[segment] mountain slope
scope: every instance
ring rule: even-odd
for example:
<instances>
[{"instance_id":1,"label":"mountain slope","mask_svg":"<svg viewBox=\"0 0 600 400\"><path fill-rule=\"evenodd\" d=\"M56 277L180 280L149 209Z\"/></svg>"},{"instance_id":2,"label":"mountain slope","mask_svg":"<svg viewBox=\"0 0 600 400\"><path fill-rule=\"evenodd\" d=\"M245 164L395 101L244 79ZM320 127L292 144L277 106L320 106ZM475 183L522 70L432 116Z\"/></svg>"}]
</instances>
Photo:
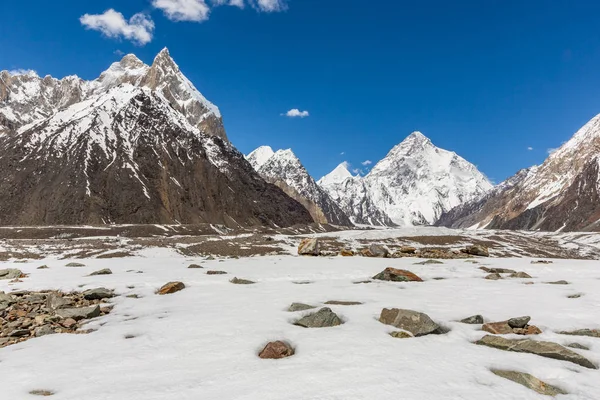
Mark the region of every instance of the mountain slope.
<instances>
[{"instance_id":1,"label":"mountain slope","mask_svg":"<svg viewBox=\"0 0 600 400\"><path fill-rule=\"evenodd\" d=\"M599 194L600 177L598 173L600 156L600 114L581 128L571 139L547 158L543 164L518 173L487 196L477 201L471 202L449 212L440 219L439 224L444 226L510 229L563 230L599 230L600 211Z\"/></svg>"},{"instance_id":2,"label":"mountain slope","mask_svg":"<svg viewBox=\"0 0 600 400\"><path fill-rule=\"evenodd\" d=\"M353 176L348 170L345 163L342 163L329 174L321 178L318 183L351 219L356 224L383 226L393 226L395 225L388 215L375 205L367 188L363 180L360 176Z\"/></svg>"},{"instance_id":3,"label":"mountain slope","mask_svg":"<svg viewBox=\"0 0 600 400\"><path fill-rule=\"evenodd\" d=\"M264 179L280 187L291 197L303 204L309 211L315 222L347 226L351 226L352 222L344 212L314 180L291 150L279 150L275 153L269 146L261 146L247 156L250 163Z\"/></svg>"},{"instance_id":4,"label":"mountain slope","mask_svg":"<svg viewBox=\"0 0 600 400\"><path fill-rule=\"evenodd\" d=\"M0 225L98 224L111 223L217 223L233 227L257 225L286 226L311 223L312 219L306 209L275 186L264 181L237 150L215 130L204 122L216 115L214 110L204 111L205 119L198 120L197 97L186 97L172 88L172 83L180 81L178 69L171 69L170 73L156 78L151 85L141 83L153 67L143 67L129 59L128 66L105 74L86 92L85 99L64 108L61 103L47 102L48 106L62 109L44 119L38 119L0 136L0 170L4 173L0 185ZM2 104L3 109L15 108L14 96L10 94L11 100ZM175 65L173 61L163 60L155 61L155 65ZM14 121L22 125L32 114L23 113L27 118ZM184 101L180 108L173 106L173 101ZM131 65L140 70L139 74L131 72ZM27 104L26 97L20 104Z\"/></svg>"},{"instance_id":5,"label":"mountain slope","mask_svg":"<svg viewBox=\"0 0 600 400\"><path fill-rule=\"evenodd\" d=\"M71 105L87 99L123 84L149 88L164 97L172 107L184 115L190 124L206 134L216 136L227 140L220 112L217 107L207 100L181 72L177 65L170 56L169 51L165 48L156 57L151 66L146 65L133 54L126 55L120 62L114 63L95 80L85 81L76 76L69 76L59 80L50 76L41 78L34 73L13 75L6 71L0 72L0 134L15 130L22 126L41 119L47 118Z\"/></svg>"}]
</instances>

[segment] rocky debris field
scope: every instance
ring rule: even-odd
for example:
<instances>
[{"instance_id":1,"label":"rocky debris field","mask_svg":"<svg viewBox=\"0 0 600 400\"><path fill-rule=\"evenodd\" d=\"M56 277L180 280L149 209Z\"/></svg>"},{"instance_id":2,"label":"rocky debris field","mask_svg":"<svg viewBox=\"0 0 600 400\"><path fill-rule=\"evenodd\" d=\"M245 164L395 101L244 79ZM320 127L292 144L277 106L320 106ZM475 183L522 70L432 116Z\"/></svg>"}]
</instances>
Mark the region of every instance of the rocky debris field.
<instances>
[{"instance_id":1,"label":"rocky debris field","mask_svg":"<svg viewBox=\"0 0 600 400\"><path fill-rule=\"evenodd\" d=\"M49 256L39 260L12 260L0 262L0 375L11 384L2 388L8 399L43 394L58 399L95 398L107 399L264 398L308 399L326 394L332 398L357 399L395 399L401 392L403 398L537 399L544 395L567 399L595 399L600 387L597 377L600 360L600 272L598 261L533 258L499 258L493 249L479 243L453 244L454 258L421 258L422 247L405 244L396 250L381 242L349 250L339 246L337 254L323 254L323 239L274 236L273 240L307 256L275 255L260 257L187 256L174 247L143 248L130 257L65 259ZM495 273L500 279L484 279Z\"/></svg>"}]
</instances>

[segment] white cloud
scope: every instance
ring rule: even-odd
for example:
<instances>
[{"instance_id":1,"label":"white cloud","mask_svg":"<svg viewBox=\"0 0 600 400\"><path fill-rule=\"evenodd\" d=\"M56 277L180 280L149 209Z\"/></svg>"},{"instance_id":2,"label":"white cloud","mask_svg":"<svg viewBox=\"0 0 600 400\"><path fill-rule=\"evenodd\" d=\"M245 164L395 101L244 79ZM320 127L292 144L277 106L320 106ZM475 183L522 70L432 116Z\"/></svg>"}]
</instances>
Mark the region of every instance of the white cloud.
<instances>
[{"instance_id":1,"label":"white cloud","mask_svg":"<svg viewBox=\"0 0 600 400\"><path fill-rule=\"evenodd\" d=\"M366 160L361 163L363 166L367 166L372 164L372 161L370 160Z\"/></svg>"},{"instance_id":2,"label":"white cloud","mask_svg":"<svg viewBox=\"0 0 600 400\"><path fill-rule=\"evenodd\" d=\"M38 76L37 72L35 70L27 69L14 69L8 71L9 74L14 76L15 75L21 75Z\"/></svg>"},{"instance_id":3,"label":"white cloud","mask_svg":"<svg viewBox=\"0 0 600 400\"><path fill-rule=\"evenodd\" d=\"M527 150L530 151L534 150L533 147L527 147Z\"/></svg>"},{"instance_id":4,"label":"white cloud","mask_svg":"<svg viewBox=\"0 0 600 400\"><path fill-rule=\"evenodd\" d=\"M138 13L134 15L127 21L124 17L122 13L118 12L113 9L109 9L102 14L86 14L80 17L80 22L88 29L95 30L100 32L107 37L112 38L118 38L122 37L140 45L144 45L151 42L155 25L151 18L147 15L143 13Z\"/></svg>"},{"instance_id":5,"label":"white cloud","mask_svg":"<svg viewBox=\"0 0 600 400\"><path fill-rule=\"evenodd\" d=\"M341 152L340 154L341 156L345 155L345 152Z\"/></svg>"},{"instance_id":6,"label":"white cloud","mask_svg":"<svg viewBox=\"0 0 600 400\"><path fill-rule=\"evenodd\" d=\"M351 164L347 161L345 161L341 163L346 169L349 169L351 166Z\"/></svg>"},{"instance_id":7,"label":"white cloud","mask_svg":"<svg viewBox=\"0 0 600 400\"><path fill-rule=\"evenodd\" d=\"M249 0L252 7L260 11L265 12L278 12L283 11L287 9L286 0Z\"/></svg>"},{"instance_id":8,"label":"white cloud","mask_svg":"<svg viewBox=\"0 0 600 400\"><path fill-rule=\"evenodd\" d=\"M212 4L215 6L221 6L225 5L239 7L237 8L243 9L245 6L244 0L212 0Z\"/></svg>"},{"instance_id":9,"label":"white cloud","mask_svg":"<svg viewBox=\"0 0 600 400\"><path fill-rule=\"evenodd\" d=\"M118 49L114 51L114 54L118 56L124 56L125 54L124 52L119 49Z\"/></svg>"},{"instance_id":10,"label":"white cloud","mask_svg":"<svg viewBox=\"0 0 600 400\"><path fill-rule=\"evenodd\" d=\"M301 111L298 109L292 109L287 112L287 113L281 115L284 115L291 118L298 118L296 117L303 118L307 117L310 115L308 111Z\"/></svg>"},{"instance_id":11,"label":"white cloud","mask_svg":"<svg viewBox=\"0 0 600 400\"><path fill-rule=\"evenodd\" d=\"M208 20L210 11L209 7L204 0L152 0L152 5L156 8L162 10L167 17L168 18L173 21L187 21L200 22Z\"/></svg>"}]
</instances>

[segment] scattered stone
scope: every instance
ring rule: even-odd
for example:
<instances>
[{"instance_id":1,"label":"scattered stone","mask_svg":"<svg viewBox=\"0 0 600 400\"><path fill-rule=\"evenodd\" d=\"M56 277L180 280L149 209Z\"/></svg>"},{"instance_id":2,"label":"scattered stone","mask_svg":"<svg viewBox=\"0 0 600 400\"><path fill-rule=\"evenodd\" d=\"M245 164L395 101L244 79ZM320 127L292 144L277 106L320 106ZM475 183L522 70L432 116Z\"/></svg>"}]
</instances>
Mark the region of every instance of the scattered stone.
<instances>
[{"instance_id":1,"label":"scattered stone","mask_svg":"<svg viewBox=\"0 0 600 400\"><path fill-rule=\"evenodd\" d=\"M302 240L299 245L298 250L298 254L304 256L319 256L319 244L318 239L314 238L308 238Z\"/></svg>"},{"instance_id":2,"label":"scattered stone","mask_svg":"<svg viewBox=\"0 0 600 400\"><path fill-rule=\"evenodd\" d=\"M37 268L39 270L48 269L50 268L46 265L43 265Z\"/></svg>"},{"instance_id":3,"label":"scattered stone","mask_svg":"<svg viewBox=\"0 0 600 400\"><path fill-rule=\"evenodd\" d=\"M340 252L340 256L347 257L351 257L355 255L355 252L353 250L345 249L341 251Z\"/></svg>"},{"instance_id":4,"label":"scattered stone","mask_svg":"<svg viewBox=\"0 0 600 400\"><path fill-rule=\"evenodd\" d=\"M512 328L525 328L528 324L530 322L531 318L530 316L524 316L522 317L518 317L509 319L508 321L508 325Z\"/></svg>"},{"instance_id":5,"label":"scattered stone","mask_svg":"<svg viewBox=\"0 0 600 400\"><path fill-rule=\"evenodd\" d=\"M546 282L547 284L560 285L567 285L570 283L564 280L560 280L558 281L550 282Z\"/></svg>"},{"instance_id":6,"label":"scattered stone","mask_svg":"<svg viewBox=\"0 0 600 400\"><path fill-rule=\"evenodd\" d=\"M443 262L436 260L432 259L428 259L430 260L427 260L415 263L414 265L431 265L444 264Z\"/></svg>"},{"instance_id":7,"label":"scattered stone","mask_svg":"<svg viewBox=\"0 0 600 400\"><path fill-rule=\"evenodd\" d=\"M532 277L528 274L522 271L515 273L513 273L509 276L512 278L528 279L531 279Z\"/></svg>"},{"instance_id":8,"label":"scattered stone","mask_svg":"<svg viewBox=\"0 0 600 400\"><path fill-rule=\"evenodd\" d=\"M489 280L499 280L503 279L501 275L497 273L492 273L484 277L484 279Z\"/></svg>"},{"instance_id":9,"label":"scattered stone","mask_svg":"<svg viewBox=\"0 0 600 400\"><path fill-rule=\"evenodd\" d=\"M542 333L541 328L540 330L537 326L531 325L529 325L524 328L513 328L513 332L514 334L523 335L537 335Z\"/></svg>"},{"instance_id":10,"label":"scattered stone","mask_svg":"<svg viewBox=\"0 0 600 400\"><path fill-rule=\"evenodd\" d=\"M378 280L400 282L423 282L423 280L415 274L409 271L388 267L383 271L372 278Z\"/></svg>"},{"instance_id":11,"label":"scattered stone","mask_svg":"<svg viewBox=\"0 0 600 400\"><path fill-rule=\"evenodd\" d=\"M127 339L132 339L136 337L135 335L127 334L129 335L125 335L124 338Z\"/></svg>"},{"instance_id":12,"label":"scattered stone","mask_svg":"<svg viewBox=\"0 0 600 400\"><path fill-rule=\"evenodd\" d=\"M364 304L360 302L348 301L339 301L331 300L333 301L328 301L323 304L330 305L337 305L348 306L356 305L360 305Z\"/></svg>"},{"instance_id":13,"label":"scattered stone","mask_svg":"<svg viewBox=\"0 0 600 400\"><path fill-rule=\"evenodd\" d=\"M61 325L69 329L74 327L77 325L77 321L71 318L68 318L63 321L62 321Z\"/></svg>"},{"instance_id":14,"label":"scattered stone","mask_svg":"<svg viewBox=\"0 0 600 400\"><path fill-rule=\"evenodd\" d=\"M236 277L229 281L234 284L240 284L244 285L255 284L256 282L249 280L244 279L240 279Z\"/></svg>"},{"instance_id":15,"label":"scattered stone","mask_svg":"<svg viewBox=\"0 0 600 400\"><path fill-rule=\"evenodd\" d=\"M65 265L67 267L85 267L85 264L75 262L71 262Z\"/></svg>"},{"instance_id":16,"label":"scattered stone","mask_svg":"<svg viewBox=\"0 0 600 400\"><path fill-rule=\"evenodd\" d=\"M513 274L517 273L515 270L502 268L489 268L482 266L478 268L488 273L497 274Z\"/></svg>"},{"instance_id":17,"label":"scattered stone","mask_svg":"<svg viewBox=\"0 0 600 400\"><path fill-rule=\"evenodd\" d=\"M49 325L45 325L35 329L34 335L37 337L40 337L56 333L54 329L50 326Z\"/></svg>"},{"instance_id":18,"label":"scattered stone","mask_svg":"<svg viewBox=\"0 0 600 400\"><path fill-rule=\"evenodd\" d=\"M32 395L45 396L51 396L55 394L54 392L47 390L33 390L28 393Z\"/></svg>"},{"instance_id":19,"label":"scattered stone","mask_svg":"<svg viewBox=\"0 0 600 400\"><path fill-rule=\"evenodd\" d=\"M141 297L137 294L132 294L125 296L128 298L138 299Z\"/></svg>"},{"instance_id":20,"label":"scattered stone","mask_svg":"<svg viewBox=\"0 0 600 400\"><path fill-rule=\"evenodd\" d=\"M21 278L26 276L25 275L21 270L17 269L2 269L4 270L0 270L0 280L12 280Z\"/></svg>"},{"instance_id":21,"label":"scattered stone","mask_svg":"<svg viewBox=\"0 0 600 400\"><path fill-rule=\"evenodd\" d=\"M531 264L552 264L553 262L554 261L544 260L533 260L532 259Z\"/></svg>"},{"instance_id":22,"label":"scattered stone","mask_svg":"<svg viewBox=\"0 0 600 400\"><path fill-rule=\"evenodd\" d=\"M84 298L88 300L100 300L115 297L114 292L108 289L104 288L95 288L97 289L92 289L84 291L83 294Z\"/></svg>"},{"instance_id":23,"label":"scattered stone","mask_svg":"<svg viewBox=\"0 0 600 400\"><path fill-rule=\"evenodd\" d=\"M368 284L373 282L370 280L362 280L364 281L358 281L352 283L354 284Z\"/></svg>"},{"instance_id":24,"label":"scattered stone","mask_svg":"<svg viewBox=\"0 0 600 400\"><path fill-rule=\"evenodd\" d=\"M28 336L30 335L30 331L27 329L18 329L14 330L7 335L10 337L16 338L21 337Z\"/></svg>"},{"instance_id":25,"label":"scattered stone","mask_svg":"<svg viewBox=\"0 0 600 400\"><path fill-rule=\"evenodd\" d=\"M415 247L409 246L402 246L399 251L404 254L415 254L417 250Z\"/></svg>"},{"instance_id":26,"label":"scattered stone","mask_svg":"<svg viewBox=\"0 0 600 400\"><path fill-rule=\"evenodd\" d=\"M464 252L470 255L489 257L489 251L487 247L480 245L473 245L471 246L467 246L464 250Z\"/></svg>"},{"instance_id":27,"label":"scattered stone","mask_svg":"<svg viewBox=\"0 0 600 400\"><path fill-rule=\"evenodd\" d=\"M188 269L203 269L203 267L197 264L192 264L188 266Z\"/></svg>"},{"instance_id":28,"label":"scattered stone","mask_svg":"<svg viewBox=\"0 0 600 400\"><path fill-rule=\"evenodd\" d=\"M68 299L66 299L61 296L54 294L50 294L52 295L47 296L46 305L49 308L54 310L71 306L74 303Z\"/></svg>"},{"instance_id":29,"label":"scattered stone","mask_svg":"<svg viewBox=\"0 0 600 400\"><path fill-rule=\"evenodd\" d=\"M309 304L297 303L292 303L288 309L289 312L294 312L307 310L316 308L315 306L307 305Z\"/></svg>"},{"instance_id":30,"label":"scattered stone","mask_svg":"<svg viewBox=\"0 0 600 400\"><path fill-rule=\"evenodd\" d=\"M583 350L590 350L590 348L584 345L577 343L571 343L566 346L568 347Z\"/></svg>"},{"instance_id":31,"label":"scattered stone","mask_svg":"<svg viewBox=\"0 0 600 400\"><path fill-rule=\"evenodd\" d=\"M316 328L331 327L340 325L344 322L329 308L325 307L326 308L321 308L318 312L311 314L302 318L293 324L295 325L307 328Z\"/></svg>"},{"instance_id":32,"label":"scattered stone","mask_svg":"<svg viewBox=\"0 0 600 400\"><path fill-rule=\"evenodd\" d=\"M280 359L292 356L295 352L293 348L287 343L283 341L275 341L267 344L259 354L259 357L263 359Z\"/></svg>"},{"instance_id":33,"label":"scattered stone","mask_svg":"<svg viewBox=\"0 0 600 400\"><path fill-rule=\"evenodd\" d=\"M371 244L369 247L369 251L371 255L371 257L386 258L390 256L390 253L388 249L381 245L375 244Z\"/></svg>"},{"instance_id":34,"label":"scattered stone","mask_svg":"<svg viewBox=\"0 0 600 400\"><path fill-rule=\"evenodd\" d=\"M543 357L571 362L584 367L592 369L599 369L590 360L556 343L551 342L537 341L529 339L507 339L501 336L487 335L475 343L476 344L507 351L534 354Z\"/></svg>"},{"instance_id":35,"label":"scattered stone","mask_svg":"<svg viewBox=\"0 0 600 400\"><path fill-rule=\"evenodd\" d=\"M569 299L577 299L582 297L584 295L580 294L576 294L567 296Z\"/></svg>"},{"instance_id":36,"label":"scattered stone","mask_svg":"<svg viewBox=\"0 0 600 400\"><path fill-rule=\"evenodd\" d=\"M400 338L402 339L407 338L411 338L415 337L409 332L405 331L392 331L394 332L390 332L390 336L391 336L395 338Z\"/></svg>"},{"instance_id":37,"label":"scattered stone","mask_svg":"<svg viewBox=\"0 0 600 400\"><path fill-rule=\"evenodd\" d=\"M575 336L584 336L589 337L600 338L600 330L598 329L578 329L580 330L568 331L563 331L559 333L561 334Z\"/></svg>"},{"instance_id":38,"label":"scattered stone","mask_svg":"<svg viewBox=\"0 0 600 400\"><path fill-rule=\"evenodd\" d=\"M484 319L483 316L479 315L473 315L475 316L468 317L460 321L461 323L470 324L482 324L484 323Z\"/></svg>"},{"instance_id":39,"label":"scattered stone","mask_svg":"<svg viewBox=\"0 0 600 400\"><path fill-rule=\"evenodd\" d=\"M494 334L512 334L514 329L510 327L507 321L502 321L504 322L494 322L483 324L482 329L484 331Z\"/></svg>"},{"instance_id":40,"label":"scattered stone","mask_svg":"<svg viewBox=\"0 0 600 400\"><path fill-rule=\"evenodd\" d=\"M90 274L90 276L107 275L111 275L112 273L113 272L109 269L102 269L97 271L96 271Z\"/></svg>"},{"instance_id":41,"label":"scattered stone","mask_svg":"<svg viewBox=\"0 0 600 400\"><path fill-rule=\"evenodd\" d=\"M393 308L395 309L386 309L388 308L382 310L379 320L383 324L395 326L395 327L409 332L417 337L435 333L440 330L440 326L437 324L426 314L410 310Z\"/></svg>"},{"instance_id":42,"label":"scattered stone","mask_svg":"<svg viewBox=\"0 0 600 400\"><path fill-rule=\"evenodd\" d=\"M228 273L224 271L223 271L210 270L205 273L208 275L223 275Z\"/></svg>"},{"instance_id":43,"label":"scattered stone","mask_svg":"<svg viewBox=\"0 0 600 400\"><path fill-rule=\"evenodd\" d=\"M211 261L215 260L215 257L211 256L209 256L204 260Z\"/></svg>"},{"instance_id":44,"label":"scattered stone","mask_svg":"<svg viewBox=\"0 0 600 400\"><path fill-rule=\"evenodd\" d=\"M158 291L157 294L161 295L172 294L182 290L186 287L185 286L182 282L169 282L161 287Z\"/></svg>"},{"instance_id":45,"label":"scattered stone","mask_svg":"<svg viewBox=\"0 0 600 400\"><path fill-rule=\"evenodd\" d=\"M56 315L64 319L72 318L77 321L84 319L89 319L97 317L101 315L100 307L98 305L94 306L75 308L65 308L56 310Z\"/></svg>"},{"instance_id":46,"label":"scattered stone","mask_svg":"<svg viewBox=\"0 0 600 400\"><path fill-rule=\"evenodd\" d=\"M524 386L540 394L550 396L555 396L559 394L568 394L561 389L546 383L527 373L507 370L490 370L496 375Z\"/></svg>"}]
</instances>

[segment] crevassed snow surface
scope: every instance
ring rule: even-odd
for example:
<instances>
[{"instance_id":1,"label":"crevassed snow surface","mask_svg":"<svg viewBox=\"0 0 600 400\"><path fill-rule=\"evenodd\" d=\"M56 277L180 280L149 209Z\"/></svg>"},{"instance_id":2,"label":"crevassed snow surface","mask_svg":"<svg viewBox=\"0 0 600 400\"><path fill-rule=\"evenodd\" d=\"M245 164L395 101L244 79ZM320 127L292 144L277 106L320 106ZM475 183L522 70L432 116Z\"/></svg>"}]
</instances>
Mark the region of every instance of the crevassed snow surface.
<instances>
[{"instance_id":1,"label":"crevassed snow surface","mask_svg":"<svg viewBox=\"0 0 600 400\"><path fill-rule=\"evenodd\" d=\"M530 400L547 398L489 372L490 368L512 369L529 373L570 393L557 399L597 400L600 386L599 372L561 361L525 354L511 353L471 344L485 334L475 325L465 325L453 321L481 312L489 322L527 314L545 332L534 338L566 344L576 342L589 346L591 351L575 350L594 362L600 364L600 339L557 335L554 331L600 327L600 264L596 261L555 260L552 265L531 265L528 259L485 259L485 265L523 270L534 276L532 285L524 285L521 280L486 281L476 265L453 259L437 266L416 266L413 259L303 258L288 256L256 257L222 262L183 257L170 250L149 249L132 258L79 260L88 265L84 268L65 268L66 260L46 259L24 264L0 263L0 268L17 267L31 275L16 285L0 280L0 291L46 289L81 290L100 286L115 289L120 296L111 300L115 307L110 314L92 321L87 327L99 330L87 335L50 335L0 349L0 374L3 380L2 399L29 399L28 391L38 389L53 390L55 400L96 399L108 400L287 399L369 399L474 399ZM425 312L452 332L410 339L394 339L387 334L395 329L376 321L383 307L399 307ZM346 323L335 328L307 329L294 326L290 323L308 312L290 313L285 310L294 301L320 306L327 300L361 301L363 306L330 306ZM352 284L370 277L389 266L409 269L425 279L425 283L390 283ZM281 360L261 360L256 355L268 341L286 339L296 348L295 356ZM153 294L163 283L178 280L186 283L186 290L163 297ZM255 285L234 285L227 282L235 276L257 281ZM112 268L114 275L89 277L85 275L100 268ZM561 287L542 283L563 278L572 284ZM226 270L228 275L206 276L207 269ZM186 269L191 262L203 264L205 270ZM582 293L581 299L567 299L567 295ZM48 264L49 270L36 270L40 264ZM144 297L137 299L124 297L134 293ZM309 281L313 284L296 285L294 281Z\"/></svg>"}]
</instances>

